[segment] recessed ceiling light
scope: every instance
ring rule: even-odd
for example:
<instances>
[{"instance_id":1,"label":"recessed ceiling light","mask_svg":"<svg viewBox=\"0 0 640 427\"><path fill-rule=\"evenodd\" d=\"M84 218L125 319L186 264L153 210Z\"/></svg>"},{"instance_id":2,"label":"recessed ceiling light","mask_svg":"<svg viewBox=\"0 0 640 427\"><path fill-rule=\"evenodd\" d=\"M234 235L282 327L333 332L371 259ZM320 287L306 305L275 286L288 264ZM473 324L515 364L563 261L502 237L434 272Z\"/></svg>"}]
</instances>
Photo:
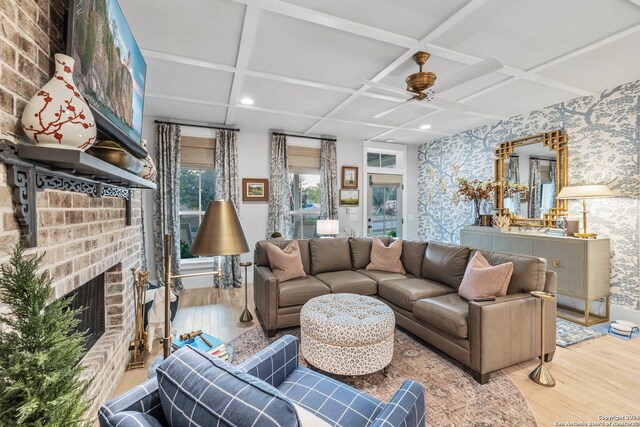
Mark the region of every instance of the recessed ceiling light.
<instances>
[{"instance_id":1,"label":"recessed ceiling light","mask_svg":"<svg viewBox=\"0 0 640 427\"><path fill-rule=\"evenodd\" d=\"M240 101L241 104L246 105L252 105L254 104L254 100L248 97L245 97L240 100Z\"/></svg>"},{"instance_id":2,"label":"recessed ceiling light","mask_svg":"<svg viewBox=\"0 0 640 427\"><path fill-rule=\"evenodd\" d=\"M420 126L420 129L425 130L432 128L430 124L424 124Z\"/></svg>"},{"instance_id":3,"label":"recessed ceiling light","mask_svg":"<svg viewBox=\"0 0 640 427\"><path fill-rule=\"evenodd\" d=\"M395 139L393 138L387 138L389 139L385 139L384 142L390 143L395 142Z\"/></svg>"}]
</instances>

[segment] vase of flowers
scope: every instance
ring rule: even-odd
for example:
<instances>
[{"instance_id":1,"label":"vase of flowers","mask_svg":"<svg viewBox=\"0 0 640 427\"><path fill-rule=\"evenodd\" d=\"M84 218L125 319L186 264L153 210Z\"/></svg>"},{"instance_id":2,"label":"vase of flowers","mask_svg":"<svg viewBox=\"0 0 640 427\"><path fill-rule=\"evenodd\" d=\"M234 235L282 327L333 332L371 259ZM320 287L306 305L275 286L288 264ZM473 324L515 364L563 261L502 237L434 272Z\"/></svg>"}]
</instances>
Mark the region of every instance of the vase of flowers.
<instances>
[{"instance_id":1,"label":"vase of flowers","mask_svg":"<svg viewBox=\"0 0 640 427\"><path fill-rule=\"evenodd\" d=\"M458 195L465 199L473 202L475 216L474 221L474 225L481 225L481 215L480 211L482 200L489 200L492 196L497 185L495 181L481 181L477 179L471 180L472 181L460 177L458 180Z\"/></svg>"}]
</instances>

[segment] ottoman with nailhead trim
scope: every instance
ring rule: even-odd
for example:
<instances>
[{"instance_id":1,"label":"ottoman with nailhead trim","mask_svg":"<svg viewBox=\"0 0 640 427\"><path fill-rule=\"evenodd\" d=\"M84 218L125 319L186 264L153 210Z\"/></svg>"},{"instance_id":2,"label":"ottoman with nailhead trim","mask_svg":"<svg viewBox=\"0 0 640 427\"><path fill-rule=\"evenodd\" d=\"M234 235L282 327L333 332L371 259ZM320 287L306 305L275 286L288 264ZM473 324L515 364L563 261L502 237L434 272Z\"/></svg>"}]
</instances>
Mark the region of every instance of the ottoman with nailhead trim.
<instances>
[{"instance_id":1,"label":"ottoman with nailhead trim","mask_svg":"<svg viewBox=\"0 0 640 427\"><path fill-rule=\"evenodd\" d=\"M340 375L365 375L382 369L386 370L392 359L394 343L395 316L392 310L384 303L374 298L360 295L339 293L320 296L310 300L302 307L300 315L301 341L301 353L312 366L327 372Z\"/></svg>"}]
</instances>

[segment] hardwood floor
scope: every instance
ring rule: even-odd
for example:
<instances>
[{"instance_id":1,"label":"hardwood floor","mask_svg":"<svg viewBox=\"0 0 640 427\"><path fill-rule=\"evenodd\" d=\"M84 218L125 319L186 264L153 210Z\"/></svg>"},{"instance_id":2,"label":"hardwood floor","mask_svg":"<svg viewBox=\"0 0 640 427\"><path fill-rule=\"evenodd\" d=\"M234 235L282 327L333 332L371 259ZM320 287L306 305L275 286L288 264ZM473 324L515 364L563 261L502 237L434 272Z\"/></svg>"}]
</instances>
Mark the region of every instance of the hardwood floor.
<instances>
[{"instance_id":1,"label":"hardwood floor","mask_svg":"<svg viewBox=\"0 0 640 427\"><path fill-rule=\"evenodd\" d=\"M640 416L640 339L628 341L606 336L565 349L557 348L554 360L548 366L556 382L555 388L542 387L532 382L527 376L538 364L533 360L516 365L504 370L528 400L540 426L557 426L556 422L599 422L599 416L618 416L631 415ZM249 307L255 319L248 323L238 322L244 306L244 288L221 292L221 298L217 297L215 290L208 288L187 290L181 295L179 313L174 324L179 333L196 329L201 329L227 342L258 323L252 299L252 285L249 283ZM115 396L146 380L146 368L126 372L115 394ZM161 353L161 345L156 340L152 357Z\"/></svg>"}]
</instances>

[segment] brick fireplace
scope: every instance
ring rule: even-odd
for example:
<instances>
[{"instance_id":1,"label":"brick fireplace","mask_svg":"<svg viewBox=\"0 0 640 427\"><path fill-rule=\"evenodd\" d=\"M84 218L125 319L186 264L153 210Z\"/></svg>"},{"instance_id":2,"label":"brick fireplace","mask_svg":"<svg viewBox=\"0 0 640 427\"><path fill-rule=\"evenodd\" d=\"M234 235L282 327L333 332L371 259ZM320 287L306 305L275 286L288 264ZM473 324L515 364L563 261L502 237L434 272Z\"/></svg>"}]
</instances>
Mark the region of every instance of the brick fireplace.
<instances>
[{"instance_id":1,"label":"brick fireplace","mask_svg":"<svg viewBox=\"0 0 640 427\"><path fill-rule=\"evenodd\" d=\"M127 227L125 203L123 199L109 197L93 198L85 194L48 190L37 193L38 223L38 247L28 251L46 254L43 260L43 268L51 277L54 288L52 298L60 298L104 272L105 331L82 361L87 367L86 375L95 379L91 393L96 399L90 415L94 415L99 405L110 397L120 380L129 358L128 343L133 335L134 312L131 268L139 268L141 241L141 193L137 190L133 195L131 225ZM22 1L2 0L0 6L0 138L16 142L25 138L20 129L20 118L26 102L53 74L53 54L65 51L63 32L67 0ZM18 225L14 219L12 193L7 181L7 168L0 162L0 263L5 263L12 248L19 239Z\"/></svg>"}]
</instances>

